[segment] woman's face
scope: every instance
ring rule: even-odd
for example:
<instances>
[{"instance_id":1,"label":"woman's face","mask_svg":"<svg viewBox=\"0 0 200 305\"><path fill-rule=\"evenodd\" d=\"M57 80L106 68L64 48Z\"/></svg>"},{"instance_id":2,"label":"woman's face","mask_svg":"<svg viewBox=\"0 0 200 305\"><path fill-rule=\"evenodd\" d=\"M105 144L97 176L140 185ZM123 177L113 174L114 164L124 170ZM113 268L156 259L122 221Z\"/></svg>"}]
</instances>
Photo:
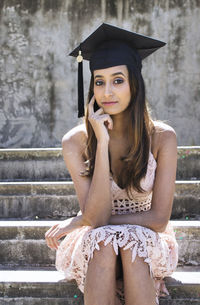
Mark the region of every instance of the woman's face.
<instances>
[{"instance_id":1,"label":"woman's face","mask_svg":"<svg viewBox=\"0 0 200 305\"><path fill-rule=\"evenodd\" d=\"M120 113L124 111L128 106L130 102L131 96L129 81L128 70L125 65L119 65L121 66L116 66L104 69L94 70L94 95L97 103L99 107L103 108L104 112L112 115Z\"/></svg>"}]
</instances>

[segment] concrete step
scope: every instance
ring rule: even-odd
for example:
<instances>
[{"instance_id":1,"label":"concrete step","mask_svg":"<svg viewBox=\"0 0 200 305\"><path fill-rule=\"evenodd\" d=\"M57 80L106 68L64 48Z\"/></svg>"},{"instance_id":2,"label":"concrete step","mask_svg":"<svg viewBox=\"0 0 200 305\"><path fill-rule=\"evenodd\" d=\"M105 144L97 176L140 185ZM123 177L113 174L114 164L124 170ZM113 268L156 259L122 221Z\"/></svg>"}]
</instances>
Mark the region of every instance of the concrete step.
<instances>
[{"instance_id":1,"label":"concrete step","mask_svg":"<svg viewBox=\"0 0 200 305\"><path fill-rule=\"evenodd\" d=\"M39 298L41 297L35 298L31 297L13 298L9 298L5 297L7 298L0 298L0 305L85 305L83 304L83 300L82 298L77 301L77 297L71 298L70 297L62 298L56 297L58 298ZM193 303L195 302L191 303L179 303L182 304L192 304L196 305L198 303Z\"/></svg>"},{"instance_id":2,"label":"concrete step","mask_svg":"<svg viewBox=\"0 0 200 305\"><path fill-rule=\"evenodd\" d=\"M28 304L32 305L41 304L57 304L61 305L72 304L79 304L83 305L83 294L78 290L74 281L68 282L63 281L63 276L56 271L27 271L16 271L12 270L6 271L0 271L0 304ZM162 305L199 304L200 300L200 272L174 272L172 276L166 279L166 284L169 290L171 297L169 300L161 300L160 303Z\"/></svg>"},{"instance_id":3,"label":"concrete step","mask_svg":"<svg viewBox=\"0 0 200 305\"><path fill-rule=\"evenodd\" d=\"M7 305L5 304L14 305L80 305L84 305L83 300L80 300L80 302L76 301L76 299L68 298L35 298L27 297L25 298L0 298L0 305ZM159 303L161 305L199 305L200 303L199 299L193 299L184 298L186 299L175 298L177 299L166 300L162 299Z\"/></svg>"},{"instance_id":4,"label":"concrete step","mask_svg":"<svg viewBox=\"0 0 200 305\"><path fill-rule=\"evenodd\" d=\"M79 207L73 184L72 182L60 182L0 182L0 218L10 218L33 219L39 219L52 218L56 219L70 217L74 216L79 212Z\"/></svg>"},{"instance_id":5,"label":"concrete step","mask_svg":"<svg viewBox=\"0 0 200 305\"><path fill-rule=\"evenodd\" d=\"M68 171L67 171L63 160L61 148L31 148L29 149L0 149L0 181L46 181L59 181L71 179L70 178ZM179 146L178 149L178 161L177 180L189 180L187 179L200 180L200 146Z\"/></svg>"},{"instance_id":6,"label":"concrete step","mask_svg":"<svg viewBox=\"0 0 200 305\"><path fill-rule=\"evenodd\" d=\"M21 181L46 181L56 180L54 181L70 179L70 177L63 160L61 148L35 148L23 149L0 149L0 165L1 169L0 176L0 181L14 181L12 180Z\"/></svg>"},{"instance_id":7,"label":"concrete step","mask_svg":"<svg viewBox=\"0 0 200 305\"><path fill-rule=\"evenodd\" d=\"M177 180L184 180L189 179L196 180L200 180L200 146L179 146L178 149L178 155L177 174Z\"/></svg>"},{"instance_id":8,"label":"concrete step","mask_svg":"<svg viewBox=\"0 0 200 305\"><path fill-rule=\"evenodd\" d=\"M0 221L0 264L7 266L11 265L16 266L18 265L23 266L33 265L31 266L53 266L55 262L55 251L48 248L44 239L45 232L53 225L59 221ZM172 224L176 233L176 237L179 245L179 265L200 265L200 221L172 221Z\"/></svg>"},{"instance_id":9,"label":"concrete step","mask_svg":"<svg viewBox=\"0 0 200 305\"><path fill-rule=\"evenodd\" d=\"M36 270L0 270L0 297L9 298L19 298L23 297L42 298L75 298L77 302L82 296L82 294L77 287L75 281L71 282L65 282L62 274L56 271Z\"/></svg>"},{"instance_id":10,"label":"concrete step","mask_svg":"<svg viewBox=\"0 0 200 305\"><path fill-rule=\"evenodd\" d=\"M187 218L194 219L200 219L200 180L198 181L176 181L176 185L174 197L174 201L172 213L172 217L173 219L184 218L189 219Z\"/></svg>"},{"instance_id":11,"label":"concrete step","mask_svg":"<svg viewBox=\"0 0 200 305\"><path fill-rule=\"evenodd\" d=\"M61 181L57 182L0 182L0 218L10 218L33 219L47 219L51 218L56 219L62 219L68 217L74 216L78 213L79 207L77 197L75 193L73 182L64 182ZM196 220L200 219L200 181L176 181L176 189L172 214L172 219L187 218Z\"/></svg>"}]
</instances>

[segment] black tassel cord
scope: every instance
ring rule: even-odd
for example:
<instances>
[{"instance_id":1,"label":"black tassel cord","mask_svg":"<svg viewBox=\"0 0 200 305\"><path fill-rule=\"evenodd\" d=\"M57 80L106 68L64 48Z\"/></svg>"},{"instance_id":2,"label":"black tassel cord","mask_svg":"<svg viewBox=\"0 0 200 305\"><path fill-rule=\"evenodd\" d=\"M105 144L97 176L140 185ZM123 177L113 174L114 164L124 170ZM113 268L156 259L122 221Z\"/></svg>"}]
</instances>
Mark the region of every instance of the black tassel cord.
<instances>
[{"instance_id":1,"label":"black tassel cord","mask_svg":"<svg viewBox=\"0 0 200 305\"><path fill-rule=\"evenodd\" d=\"M83 117L84 115L84 94L83 77L83 63L82 61L78 63L78 118Z\"/></svg>"}]
</instances>

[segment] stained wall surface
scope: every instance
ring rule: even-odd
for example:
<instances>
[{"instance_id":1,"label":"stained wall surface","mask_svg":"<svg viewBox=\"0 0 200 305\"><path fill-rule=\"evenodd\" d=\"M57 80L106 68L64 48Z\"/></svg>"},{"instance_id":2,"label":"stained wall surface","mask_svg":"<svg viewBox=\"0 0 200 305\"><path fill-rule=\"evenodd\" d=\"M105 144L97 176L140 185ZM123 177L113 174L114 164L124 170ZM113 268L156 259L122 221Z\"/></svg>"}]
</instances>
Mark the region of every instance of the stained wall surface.
<instances>
[{"instance_id":1,"label":"stained wall surface","mask_svg":"<svg viewBox=\"0 0 200 305\"><path fill-rule=\"evenodd\" d=\"M62 136L71 128L81 121L77 119L77 92L76 88L77 80L77 64L75 60L67 55L77 44L103 22L111 23L167 42L165 47L156 52L144 61L143 68L143 75L146 83L147 97L152 109L153 117L159 119L167 121L177 132L179 145L200 145L200 38L199 34L200 24L200 0L109 0L37 0L33 1L25 0L0 0L0 147L41 147L60 146ZM90 76L87 63L84 67L84 83L86 96Z\"/></svg>"}]
</instances>

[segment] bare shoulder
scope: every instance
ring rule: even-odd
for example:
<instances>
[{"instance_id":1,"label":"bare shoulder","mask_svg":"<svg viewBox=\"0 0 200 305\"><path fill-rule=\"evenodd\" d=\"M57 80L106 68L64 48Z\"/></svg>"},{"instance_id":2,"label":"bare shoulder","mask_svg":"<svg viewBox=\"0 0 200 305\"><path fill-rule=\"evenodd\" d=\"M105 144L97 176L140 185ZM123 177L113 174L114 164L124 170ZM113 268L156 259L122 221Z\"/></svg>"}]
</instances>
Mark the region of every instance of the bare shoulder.
<instances>
[{"instance_id":1,"label":"bare shoulder","mask_svg":"<svg viewBox=\"0 0 200 305\"><path fill-rule=\"evenodd\" d=\"M166 150L171 149L176 150L177 148L177 144L176 133L174 129L169 125L161 121L154 121L154 131L152 135L152 150L153 150L155 155L157 156L160 151L164 149Z\"/></svg>"},{"instance_id":2,"label":"bare shoulder","mask_svg":"<svg viewBox=\"0 0 200 305\"><path fill-rule=\"evenodd\" d=\"M174 129L169 125L161 121L154 121L154 137L159 138L163 140L169 137L174 137L172 138L176 137L176 133Z\"/></svg>"},{"instance_id":3,"label":"bare shoulder","mask_svg":"<svg viewBox=\"0 0 200 305\"><path fill-rule=\"evenodd\" d=\"M63 149L64 149L70 146L71 147L73 146L74 148L81 149L85 148L87 137L87 133L86 129L85 124L82 124L75 127L70 130L63 136L62 141L62 145Z\"/></svg>"},{"instance_id":4,"label":"bare shoulder","mask_svg":"<svg viewBox=\"0 0 200 305\"><path fill-rule=\"evenodd\" d=\"M156 134L157 133L161 133L167 131L172 131L170 132L175 133L175 130L169 125L161 121L153 121L155 129Z\"/></svg>"}]
</instances>

